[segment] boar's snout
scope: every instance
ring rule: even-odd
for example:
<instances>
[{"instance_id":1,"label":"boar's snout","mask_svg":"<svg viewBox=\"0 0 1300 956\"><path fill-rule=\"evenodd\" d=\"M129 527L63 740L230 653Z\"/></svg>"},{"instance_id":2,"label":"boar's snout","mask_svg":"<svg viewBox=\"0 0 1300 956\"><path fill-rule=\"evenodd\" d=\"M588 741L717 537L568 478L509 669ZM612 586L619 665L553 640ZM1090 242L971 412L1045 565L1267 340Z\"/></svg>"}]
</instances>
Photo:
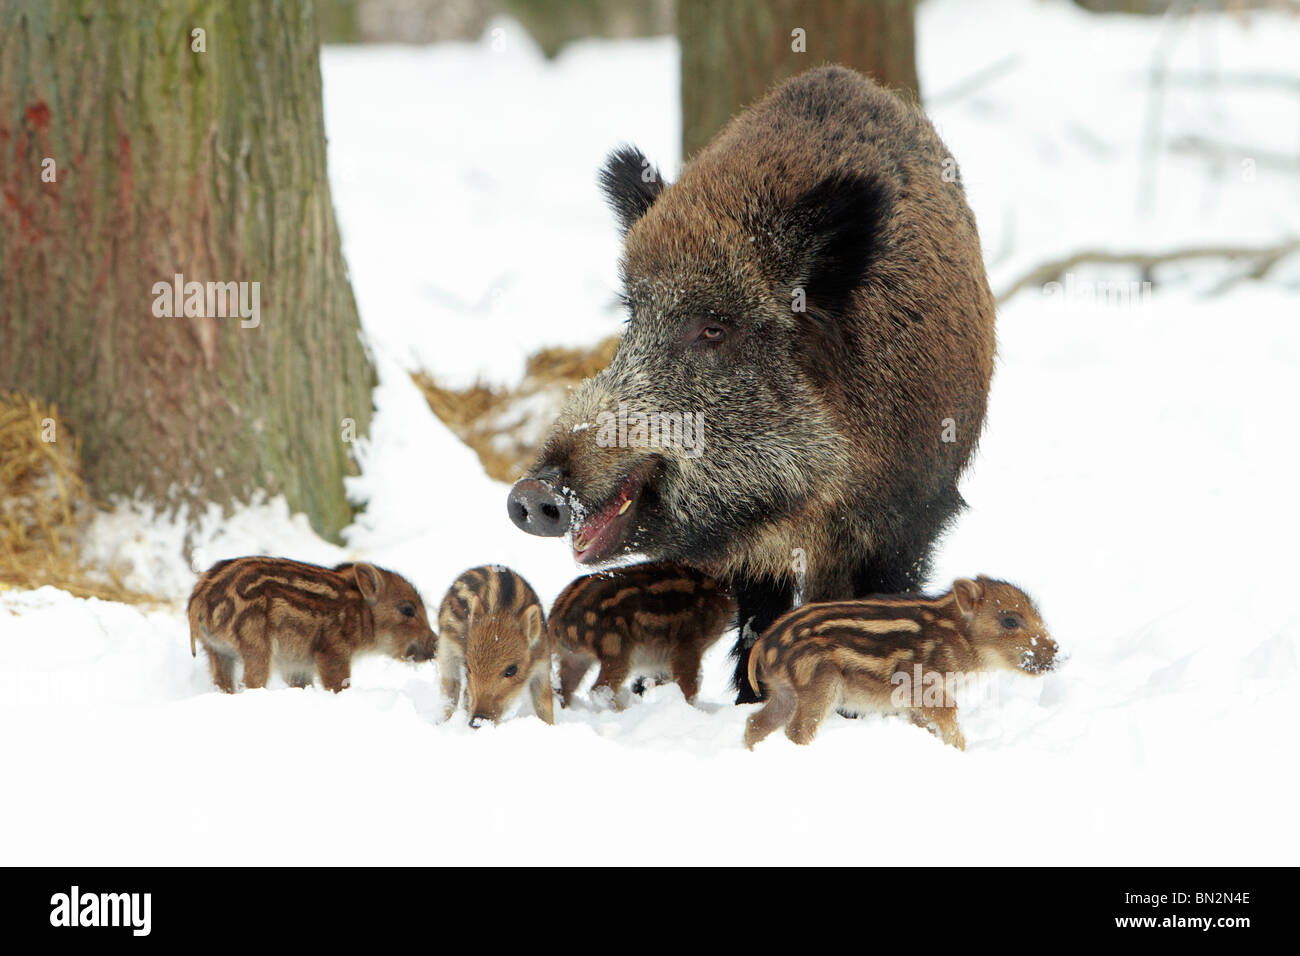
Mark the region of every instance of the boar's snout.
<instances>
[{"instance_id":1,"label":"boar's snout","mask_svg":"<svg viewBox=\"0 0 1300 956\"><path fill-rule=\"evenodd\" d=\"M513 523L522 530L536 536L555 537L564 535L569 529L572 517L572 511L564 496L546 476L524 478L515 483L508 496L508 512Z\"/></svg>"}]
</instances>

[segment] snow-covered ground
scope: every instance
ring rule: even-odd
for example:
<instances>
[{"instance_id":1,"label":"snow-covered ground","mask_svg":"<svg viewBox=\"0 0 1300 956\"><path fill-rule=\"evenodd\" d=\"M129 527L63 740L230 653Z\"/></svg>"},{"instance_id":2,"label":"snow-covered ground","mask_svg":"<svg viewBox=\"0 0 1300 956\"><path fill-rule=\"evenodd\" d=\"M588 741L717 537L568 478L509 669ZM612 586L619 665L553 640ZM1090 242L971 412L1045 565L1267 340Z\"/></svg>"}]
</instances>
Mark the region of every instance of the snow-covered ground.
<instances>
[{"instance_id":1,"label":"snow-covered ground","mask_svg":"<svg viewBox=\"0 0 1300 956\"><path fill-rule=\"evenodd\" d=\"M899 719L829 720L808 749L775 735L750 754L740 745L747 708L729 704L725 639L708 658L700 705L689 707L674 686L656 688L618 714L582 704L548 727L528 716L472 732L460 717L442 725L435 666L364 660L345 694L271 688L227 697L211 690L203 661L191 659L181 606L147 612L52 591L0 593L5 688L0 697L0 862L53 864L214 863L1296 863L1300 842L1294 810L1298 749L1286 710L1300 692L1295 426L1300 339L1296 264L1208 296L1236 267L1201 260L1128 300L1087 301L1097 282L1135 277L1081 270L1061 291L1026 290L999 309L1000 358L982 450L962 489L971 506L939 550L935 584L980 571L1022 582L1034 595L1071 661L1045 678L1000 680L993 698L962 709L968 749L961 754ZM538 345L590 342L615 330L615 229L594 186L594 171L611 145L634 140L668 172L678 168L677 51L673 40L580 43L549 64L511 23L501 23L497 43L421 48L326 49L323 57L332 182L354 286L380 371L375 426L350 492L365 506L342 549L321 541L277 500L200 522L194 564L260 551L323 561L360 555L407 573L432 605L464 566L493 561L519 569L548 601L576 573L561 542L523 536L505 518L505 490L432 415L405 372L425 367L448 381L510 380ZM1300 95L1284 87L1239 85L1232 76L1269 73L1300 84L1300 18L1200 16L1186 22L1086 16L1065 2L926 0L919 22L921 80L979 218L995 290L1042 260L1083 248L1160 250L1186 244L1266 244L1300 232ZM135 568L134 583L182 599L193 582L177 524L124 506L98 524L100 553ZM1153 128L1148 84L1152 62L1174 75L1217 74L1220 83L1168 85ZM1212 158L1179 146L1195 136L1228 146Z\"/></svg>"}]
</instances>

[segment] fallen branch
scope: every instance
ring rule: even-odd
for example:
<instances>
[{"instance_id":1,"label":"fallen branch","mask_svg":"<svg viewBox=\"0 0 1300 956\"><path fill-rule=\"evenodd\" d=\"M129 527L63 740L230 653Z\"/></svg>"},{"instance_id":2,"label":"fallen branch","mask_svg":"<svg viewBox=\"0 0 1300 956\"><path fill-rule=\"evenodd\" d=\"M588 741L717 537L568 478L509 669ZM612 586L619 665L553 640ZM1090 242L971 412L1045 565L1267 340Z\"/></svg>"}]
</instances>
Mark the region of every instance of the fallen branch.
<instances>
[{"instance_id":1,"label":"fallen branch","mask_svg":"<svg viewBox=\"0 0 1300 956\"><path fill-rule=\"evenodd\" d=\"M1176 72L1171 72L1166 76L1170 83L1186 86L1197 86L1217 88L1231 86L1281 89L1291 92L1300 92L1300 78L1285 74L1255 73L1226 73L1220 74Z\"/></svg>"},{"instance_id":2,"label":"fallen branch","mask_svg":"<svg viewBox=\"0 0 1300 956\"><path fill-rule=\"evenodd\" d=\"M1256 148L1223 143L1198 136L1190 135L1177 138L1168 145L1172 152L1207 154L1210 159L1221 162L1249 159L1254 161L1256 166L1293 172L1300 167L1300 157L1265 151Z\"/></svg>"},{"instance_id":3,"label":"fallen branch","mask_svg":"<svg viewBox=\"0 0 1300 956\"><path fill-rule=\"evenodd\" d=\"M1204 258L1249 259L1261 259L1261 263L1242 277L1260 278L1281 259L1300 250L1300 239L1293 239L1281 244L1258 247L1226 246L1189 247L1161 252L1117 252L1105 250L1084 250L1037 266L1017 280L995 298L999 305L1026 288L1043 286L1059 279L1072 269L1087 265L1108 265L1129 266L1144 273L1159 266L1181 260Z\"/></svg>"}]
</instances>

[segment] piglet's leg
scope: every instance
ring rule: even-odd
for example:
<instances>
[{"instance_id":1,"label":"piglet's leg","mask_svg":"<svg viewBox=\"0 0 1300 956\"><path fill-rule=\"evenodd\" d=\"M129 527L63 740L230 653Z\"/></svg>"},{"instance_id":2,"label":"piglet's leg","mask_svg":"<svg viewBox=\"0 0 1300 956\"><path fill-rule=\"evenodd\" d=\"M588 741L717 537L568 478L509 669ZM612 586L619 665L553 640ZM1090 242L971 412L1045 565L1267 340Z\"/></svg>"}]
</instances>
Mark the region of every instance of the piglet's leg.
<instances>
[{"instance_id":1,"label":"piglet's leg","mask_svg":"<svg viewBox=\"0 0 1300 956\"><path fill-rule=\"evenodd\" d=\"M745 740L746 747L750 749L788 721L795 707L796 698L792 688L784 683L769 685L769 696L763 707L758 711L750 715L746 723Z\"/></svg>"},{"instance_id":2,"label":"piglet's leg","mask_svg":"<svg viewBox=\"0 0 1300 956\"><path fill-rule=\"evenodd\" d=\"M601 688L608 688L614 700L614 706L618 708L617 694L625 682L630 671L630 661L628 656L624 651L619 654L607 657L602 657L600 670L593 688L593 694Z\"/></svg>"},{"instance_id":3,"label":"piglet's leg","mask_svg":"<svg viewBox=\"0 0 1300 956\"><path fill-rule=\"evenodd\" d=\"M823 662L817 668L808 684L800 689L794 714L786 727L787 736L797 744L805 745L811 742L822 720L827 716L839 697L841 678L838 668L828 662Z\"/></svg>"},{"instance_id":4,"label":"piglet's leg","mask_svg":"<svg viewBox=\"0 0 1300 956\"><path fill-rule=\"evenodd\" d=\"M282 660L279 664L280 672L289 686L295 688L306 688L312 685L314 674L314 667L312 659L294 659L292 660Z\"/></svg>"},{"instance_id":5,"label":"piglet's leg","mask_svg":"<svg viewBox=\"0 0 1300 956\"><path fill-rule=\"evenodd\" d=\"M965 740L957 722L957 707L945 707L917 708L911 711L911 719L914 724L928 729L946 743L960 750L965 750Z\"/></svg>"},{"instance_id":6,"label":"piglet's leg","mask_svg":"<svg viewBox=\"0 0 1300 956\"><path fill-rule=\"evenodd\" d=\"M450 641L440 641L438 649L438 661L441 689L444 705L444 719L449 721L459 705L461 694L461 672L462 658L452 647Z\"/></svg>"},{"instance_id":7,"label":"piglet's leg","mask_svg":"<svg viewBox=\"0 0 1300 956\"><path fill-rule=\"evenodd\" d=\"M233 655L219 653L208 647L206 651L213 681L220 690L226 693L234 693L234 671L235 659Z\"/></svg>"},{"instance_id":8,"label":"piglet's leg","mask_svg":"<svg viewBox=\"0 0 1300 956\"><path fill-rule=\"evenodd\" d=\"M560 666L560 687L561 707L568 707L574 694L593 663L593 659L585 655L577 654L565 654L562 658Z\"/></svg>"},{"instance_id":9,"label":"piglet's leg","mask_svg":"<svg viewBox=\"0 0 1300 956\"><path fill-rule=\"evenodd\" d=\"M245 686L250 689L257 689L265 687L269 678L271 665L271 654L269 648L258 646L254 643L251 647L246 644L242 656L244 668L243 673L243 681Z\"/></svg>"},{"instance_id":10,"label":"piglet's leg","mask_svg":"<svg viewBox=\"0 0 1300 956\"><path fill-rule=\"evenodd\" d=\"M687 701L693 703L698 695L701 661L701 648L699 644L689 641L675 646L672 656L671 667L673 680L677 683Z\"/></svg>"},{"instance_id":11,"label":"piglet's leg","mask_svg":"<svg viewBox=\"0 0 1300 956\"><path fill-rule=\"evenodd\" d=\"M326 648L317 652L315 656L317 670L320 675L323 686L327 689L336 693L340 692L350 684L350 655L345 652L334 649Z\"/></svg>"},{"instance_id":12,"label":"piglet's leg","mask_svg":"<svg viewBox=\"0 0 1300 956\"><path fill-rule=\"evenodd\" d=\"M252 614L245 616L241 622L237 619L234 644L238 651L243 663L243 684L250 689L257 689L265 687L270 675L272 651L271 641L264 615Z\"/></svg>"},{"instance_id":13,"label":"piglet's leg","mask_svg":"<svg viewBox=\"0 0 1300 956\"><path fill-rule=\"evenodd\" d=\"M554 715L552 691L551 690L549 667L544 669L539 668L530 682L530 692L534 709L538 717L548 724L554 724Z\"/></svg>"}]
</instances>

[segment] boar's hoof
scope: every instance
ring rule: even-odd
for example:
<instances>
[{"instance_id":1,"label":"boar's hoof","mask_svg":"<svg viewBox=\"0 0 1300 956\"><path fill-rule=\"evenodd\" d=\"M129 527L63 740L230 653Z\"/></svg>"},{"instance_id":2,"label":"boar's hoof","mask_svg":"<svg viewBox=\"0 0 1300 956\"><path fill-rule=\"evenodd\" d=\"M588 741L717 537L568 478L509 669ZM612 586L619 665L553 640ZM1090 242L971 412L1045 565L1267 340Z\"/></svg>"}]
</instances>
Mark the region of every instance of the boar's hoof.
<instances>
[{"instance_id":1,"label":"boar's hoof","mask_svg":"<svg viewBox=\"0 0 1300 956\"><path fill-rule=\"evenodd\" d=\"M511 520L518 528L533 535L552 537L561 536L569 530L572 513L569 505L562 494L549 482L535 478L523 478L513 486L508 497L508 509Z\"/></svg>"}]
</instances>

